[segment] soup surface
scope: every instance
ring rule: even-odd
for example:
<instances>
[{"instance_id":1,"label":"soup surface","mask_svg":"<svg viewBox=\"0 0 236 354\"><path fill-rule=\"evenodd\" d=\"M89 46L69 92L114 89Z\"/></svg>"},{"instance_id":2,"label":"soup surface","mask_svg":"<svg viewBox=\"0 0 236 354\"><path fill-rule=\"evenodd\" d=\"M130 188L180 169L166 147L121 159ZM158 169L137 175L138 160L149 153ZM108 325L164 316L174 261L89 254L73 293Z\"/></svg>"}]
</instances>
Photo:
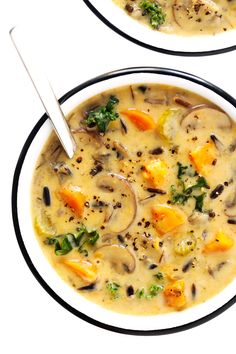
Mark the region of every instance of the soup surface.
<instances>
[{"instance_id":1,"label":"soup surface","mask_svg":"<svg viewBox=\"0 0 236 354\"><path fill-rule=\"evenodd\" d=\"M236 27L236 0L230 0L164 0L113 0L116 4L126 11L128 15L155 30L159 30L166 33L171 33L185 35L214 34L232 29Z\"/></svg>"},{"instance_id":2,"label":"soup surface","mask_svg":"<svg viewBox=\"0 0 236 354\"><path fill-rule=\"evenodd\" d=\"M118 88L99 94L74 109L67 118L77 143L77 150L72 160L67 158L54 134L50 136L37 161L32 183L32 214L36 235L44 253L60 276L80 294L92 301L114 311L139 315L157 314L184 309L203 302L219 292L234 279L236 272L236 246L234 241L236 224L236 180L235 173L236 127L228 115L215 105L202 97L179 88L145 83Z\"/></svg>"}]
</instances>

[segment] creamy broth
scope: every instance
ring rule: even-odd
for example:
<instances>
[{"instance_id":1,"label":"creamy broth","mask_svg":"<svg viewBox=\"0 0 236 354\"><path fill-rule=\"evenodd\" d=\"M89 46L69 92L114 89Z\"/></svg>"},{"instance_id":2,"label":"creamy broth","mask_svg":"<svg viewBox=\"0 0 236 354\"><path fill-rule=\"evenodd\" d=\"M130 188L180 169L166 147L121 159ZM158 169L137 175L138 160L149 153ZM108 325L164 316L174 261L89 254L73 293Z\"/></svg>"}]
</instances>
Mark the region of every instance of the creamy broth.
<instances>
[{"instance_id":1,"label":"creamy broth","mask_svg":"<svg viewBox=\"0 0 236 354\"><path fill-rule=\"evenodd\" d=\"M116 4L126 11L127 14L132 18L146 25L155 30L159 30L166 33L185 35L215 34L221 32L227 31L236 27L236 0L180 0L161 0L157 1L151 0L144 1L138 0L113 0ZM153 6L153 4L157 4L158 8L158 20L153 15L153 11L150 6Z\"/></svg>"},{"instance_id":2,"label":"creamy broth","mask_svg":"<svg viewBox=\"0 0 236 354\"><path fill-rule=\"evenodd\" d=\"M110 90L90 99L74 109L67 117L77 144L77 150L73 159L67 158L54 134L49 137L36 163L32 184L32 216L37 239L48 260L61 277L79 293L94 302L111 310L138 315L149 315L184 309L203 302L218 293L234 279L236 272L236 248L234 243L236 223L236 182L235 171L236 125L220 108L200 96L179 88L144 83ZM113 121L104 123L104 115Z\"/></svg>"}]
</instances>

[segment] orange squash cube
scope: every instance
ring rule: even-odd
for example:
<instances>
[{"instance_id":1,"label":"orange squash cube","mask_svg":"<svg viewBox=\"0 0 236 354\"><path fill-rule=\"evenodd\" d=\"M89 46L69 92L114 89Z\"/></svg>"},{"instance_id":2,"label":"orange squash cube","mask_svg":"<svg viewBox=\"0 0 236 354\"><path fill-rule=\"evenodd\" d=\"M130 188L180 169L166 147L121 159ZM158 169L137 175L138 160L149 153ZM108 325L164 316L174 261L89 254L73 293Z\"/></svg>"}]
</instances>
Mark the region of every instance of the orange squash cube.
<instances>
[{"instance_id":1,"label":"orange squash cube","mask_svg":"<svg viewBox=\"0 0 236 354\"><path fill-rule=\"evenodd\" d=\"M80 187L71 185L67 187L62 187L62 188L59 192L59 194L64 203L70 207L75 214L79 217L81 217L83 213L85 200L85 196L84 195L81 191Z\"/></svg>"},{"instance_id":2,"label":"orange squash cube","mask_svg":"<svg viewBox=\"0 0 236 354\"><path fill-rule=\"evenodd\" d=\"M222 230L219 230L214 240L206 244L203 250L204 253L221 252L227 251L228 250L234 245L234 241Z\"/></svg>"},{"instance_id":3,"label":"orange squash cube","mask_svg":"<svg viewBox=\"0 0 236 354\"><path fill-rule=\"evenodd\" d=\"M168 306L176 309L180 309L184 307L186 303L186 298L184 290L185 290L185 283L183 279L181 279L173 282L166 286L164 293L165 300Z\"/></svg>"},{"instance_id":4,"label":"orange squash cube","mask_svg":"<svg viewBox=\"0 0 236 354\"><path fill-rule=\"evenodd\" d=\"M152 211L154 225L157 231L160 235L163 235L171 231L172 231L186 222L186 215L180 210L174 207L169 206L160 204L153 208Z\"/></svg>"},{"instance_id":5,"label":"orange squash cube","mask_svg":"<svg viewBox=\"0 0 236 354\"><path fill-rule=\"evenodd\" d=\"M194 166L197 171L198 172L204 175L207 175L211 169L213 163L216 158L216 151L215 147L213 143L209 142L201 146L199 146L193 151L189 153L189 157Z\"/></svg>"},{"instance_id":6,"label":"orange squash cube","mask_svg":"<svg viewBox=\"0 0 236 354\"><path fill-rule=\"evenodd\" d=\"M62 261L65 266L66 266L82 279L84 280L92 283L92 282L96 281L97 277L97 270L96 266L89 261L83 260L75 260L65 259Z\"/></svg>"},{"instance_id":7,"label":"orange squash cube","mask_svg":"<svg viewBox=\"0 0 236 354\"><path fill-rule=\"evenodd\" d=\"M158 159L151 161L151 162L144 166L143 175L146 180L155 187L160 187L164 184L166 177L168 169L166 163L163 161L159 159Z\"/></svg>"}]
</instances>

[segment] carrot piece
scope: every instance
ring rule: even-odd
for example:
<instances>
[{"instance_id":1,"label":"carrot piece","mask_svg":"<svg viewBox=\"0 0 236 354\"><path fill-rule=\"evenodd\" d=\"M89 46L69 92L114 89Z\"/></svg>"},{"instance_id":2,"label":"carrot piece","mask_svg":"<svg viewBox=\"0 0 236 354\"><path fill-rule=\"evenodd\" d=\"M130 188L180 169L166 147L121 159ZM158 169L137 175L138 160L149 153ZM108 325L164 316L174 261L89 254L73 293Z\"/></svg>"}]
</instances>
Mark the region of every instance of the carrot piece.
<instances>
[{"instance_id":1,"label":"carrot piece","mask_svg":"<svg viewBox=\"0 0 236 354\"><path fill-rule=\"evenodd\" d=\"M159 159L158 159L151 161L151 162L144 166L143 174L144 178L148 181L155 187L159 187L163 185L164 184L167 172L167 166L165 162Z\"/></svg>"},{"instance_id":2,"label":"carrot piece","mask_svg":"<svg viewBox=\"0 0 236 354\"><path fill-rule=\"evenodd\" d=\"M183 279L181 279L173 282L166 286L166 287L164 291L164 295L166 302L169 307L173 307L177 309L180 309L184 307L186 303L186 297L184 292L185 288L185 283Z\"/></svg>"},{"instance_id":3,"label":"carrot piece","mask_svg":"<svg viewBox=\"0 0 236 354\"><path fill-rule=\"evenodd\" d=\"M154 221L154 226L159 234L163 235L175 229L186 222L186 217L184 213L180 210L176 208L167 205L161 204L159 205L158 205L152 209L152 213Z\"/></svg>"},{"instance_id":4,"label":"carrot piece","mask_svg":"<svg viewBox=\"0 0 236 354\"><path fill-rule=\"evenodd\" d=\"M75 260L65 259L62 261L64 265L65 265L77 275L84 280L89 282L93 282L96 281L97 277L97 269L95 265L89 261L83 260Z\"/></svg>"},{"instance_id":5,"label":"carrot piece","mask_svg":"<svg viewBox=\"0 0 236 354\"><path fill-rule=\"evenodd\" d=\"M78 186L69 185L68 187L62 187L62 188L59 192L59 194L64 203L67 204L78 217L81 217L83 213L84 207L85 197Z\"/></svg>"},{"instance_id":6,"label":"carrot piece","mask_svg":"<svg viewBox=\"0 0 236 354\"><path fill-rule=\"evenodd\" d=\"M213 143L207 143L201 146L199 146L193 151L189 153L189 157L198 172L207 175L210 170L214 161L216 158L216 151Z\"/></svg>"},{"instance_id":7,"label":"carrot piece","mask_svg":"<svg viewBox=\"0 0 236 354\"><path fill-rule=\"evenodd\" d=\"M128 118L128 119L136 125L138 129L143 131L147 130L151 130L155 128L156 126L156 125L152 117L148 114L142 111L141 111L134 109L130 109L120 112Z\"/></svg>"},{"instance_id":8,"label":"carrot piece","mask_svg":"<svg viewBox=\"0 0 236 354\"><path fill-rule=\"evenodd\" d=\"M219 252L223 252L228 250L234 245L234 241L222 230L219 230L214 240L206 244L203 250L204 253Z\"/></svg>"}]
</instances>

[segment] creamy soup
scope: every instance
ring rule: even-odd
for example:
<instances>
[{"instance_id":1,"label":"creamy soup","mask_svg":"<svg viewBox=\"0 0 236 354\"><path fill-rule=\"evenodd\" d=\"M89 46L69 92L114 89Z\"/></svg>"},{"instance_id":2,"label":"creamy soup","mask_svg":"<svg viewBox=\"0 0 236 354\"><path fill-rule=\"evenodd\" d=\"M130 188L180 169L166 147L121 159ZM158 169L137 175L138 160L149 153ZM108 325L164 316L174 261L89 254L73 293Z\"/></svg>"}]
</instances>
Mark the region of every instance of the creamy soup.
<instances>
[{"instance_id":1,"label":"creamy soup","mask_svg":"<svg viewBox=\"0 0 236 354\"><path fill-rule=\"evenodd\" d=\"M72 160L67 158L54 134L49 137L36 163L32 184L32 217L37 238L44 253L61 278L70 285L81 295L96 303L114 311L139 315L156 314L185 309L205 301L221 291L236 276L236 247L235 243L236 217L236 172L235 167L236 127L228 115L217 106L204 98L180 88L142 83L115 89L100 94L79 105L67 117L77 145L77 150Z\"/></svg>"},{"instance_id":2,"label":"creamy soup","mask_svg":"<svg viewBox=\"0 0 236 354\"><path fill-rule=\"evenodd\" d=\"M126 11L128 15L155 30L159 30L166 33L185 35L210 34L214 34L232 29L236 27L236 0L230 0L164 0L113 0L116 4Z\"/></svg>"}]
</instances>

